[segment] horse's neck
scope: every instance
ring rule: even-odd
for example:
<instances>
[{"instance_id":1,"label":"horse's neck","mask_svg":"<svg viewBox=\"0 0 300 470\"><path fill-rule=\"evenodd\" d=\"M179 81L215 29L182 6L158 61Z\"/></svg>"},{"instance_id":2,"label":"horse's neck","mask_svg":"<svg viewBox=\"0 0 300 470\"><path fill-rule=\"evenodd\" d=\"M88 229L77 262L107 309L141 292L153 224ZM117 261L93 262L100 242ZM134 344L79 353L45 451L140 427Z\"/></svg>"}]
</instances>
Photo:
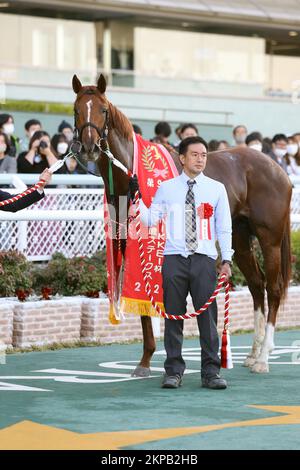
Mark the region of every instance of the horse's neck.
<instances>
[{"instance_id":1,"label":"horse's neck","mask_svg":"<svg viewBox=\"0 0 300 470\"><path fill-rule=\"evenodd\" d=\"M108 143L111 151L115 158L125 165L128 169L132 170L133 166L133 151L134 147L133 144L133 140L130 141L119 134L119 132L115 129L111 129L108 136Z\"/></svg>"}]
</instances>

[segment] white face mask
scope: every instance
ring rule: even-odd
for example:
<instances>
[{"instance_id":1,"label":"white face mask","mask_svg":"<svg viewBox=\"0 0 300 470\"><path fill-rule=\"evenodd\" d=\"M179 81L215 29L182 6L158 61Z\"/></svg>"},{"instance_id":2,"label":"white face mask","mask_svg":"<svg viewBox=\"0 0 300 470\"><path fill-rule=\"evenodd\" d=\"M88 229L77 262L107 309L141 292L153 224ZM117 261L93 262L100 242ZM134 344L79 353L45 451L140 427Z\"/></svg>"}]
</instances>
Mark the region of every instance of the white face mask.
<instances>
[{"instance_id":1,"label":"white face mask","mask_svg":"<svg viewBox=\"0 0 300 470\"><path fill-rule=\"evenodd\" d=\"M0 144L0 153L5 153L7 149L7 148L6 144Z\"/></svg>"},{"instance_id":2,"label":"white face mask","mask_svg":"<svg viewBox=\"0 0 300 470\"><path fill-rule=\"evenodd\" d=\"M279 158L283 158L286 155L287 151L286 149L276 148L274 150L275 155Z\"/></svg>"},{"instance_id":3,"label":"white face mask","mask_svg":"<svg viewBox=\"0 0 300 470\"><path fill-rule=\"evenodd\" d=\"M64 142L60 142L59 144L58 142L57 148L57 152L60 154L65 154L65 152L66 152L68 148L68 144Z\"/></svg>"},{"instance_id":4,"label":"white face mask","mask_svg":"<svg viewBox=\"0 0 300 470\"><path fill-rule=\"evenodd\" d=\"M258 151L262 151L262 144L260 143L255 144L249 145L249 148L251 148Z\"/></svg>"},{"instance_id":5,"label":"white face mask","mask_svg":"<svg viewBox=\"0 0 300 470\"><path fill-rule=\"evenodd\" d=\"M287 150L288 154L294 156L298 152L299 148L298 144L294 143L296 144L288 144L287 146Z\"/></svg>"},{"instance_id":6,"label":"white face mask","mask_svg":"<svg viewBox=\"0 0 300 470\"><path fill-rule=\"evenodd\" d=\"M12 123L8 123L3 125L3 132L8 135L12 135L14 133L15 127L14 129L14 124Z\"/></svg>"},{"instance_id":7,"label":"white face mask","mask_svg":"<svg viewBox=\"0 0 300 470\"><path fill-rule=\"evenodd\" d=\"M248 134L241 134L237 135L234 137L237 144L241 144L245 142L247 135Z\"/></svg>"}]
</instances>

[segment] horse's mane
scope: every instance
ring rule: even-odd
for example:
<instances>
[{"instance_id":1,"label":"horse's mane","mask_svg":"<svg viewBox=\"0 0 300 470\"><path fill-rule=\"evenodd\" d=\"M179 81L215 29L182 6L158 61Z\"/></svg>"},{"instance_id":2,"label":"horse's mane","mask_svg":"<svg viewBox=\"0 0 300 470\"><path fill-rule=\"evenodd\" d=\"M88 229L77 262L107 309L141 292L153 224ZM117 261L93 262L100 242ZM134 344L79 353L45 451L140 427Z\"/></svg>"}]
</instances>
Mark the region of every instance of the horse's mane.
<instances>
[{"instance_id":1,"label":"horse's mane","mask_svg":"<svg viewBox=\"0 0 300 470\"><path fill-rule=\"evenodd\" d=\"M128 118L119 110L115 107L112 103L108 102L109 110L109 124L113 129L117 130L119 134L128 140L132 140L132 136L133 130L132 125Z\"/></svg>"}]
</instances>

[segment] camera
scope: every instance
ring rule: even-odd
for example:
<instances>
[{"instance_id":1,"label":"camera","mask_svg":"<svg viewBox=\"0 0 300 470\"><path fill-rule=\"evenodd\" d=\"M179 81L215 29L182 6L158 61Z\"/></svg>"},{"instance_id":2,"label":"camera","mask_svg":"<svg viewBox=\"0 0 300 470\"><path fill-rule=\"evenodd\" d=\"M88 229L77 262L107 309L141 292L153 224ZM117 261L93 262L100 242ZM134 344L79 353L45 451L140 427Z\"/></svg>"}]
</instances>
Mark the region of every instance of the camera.
<instances>
[{"instance_id":1,"label":"camera","mask_svg":"<svg viewBox=\"0 0 300 470\"><path fill-rule=\"evenodd\" d=\"M48 145L45 141L41 141L39 146L38 149L39 152L42 150L46 149L48 146Z\"/></svg>"}]
</instances>

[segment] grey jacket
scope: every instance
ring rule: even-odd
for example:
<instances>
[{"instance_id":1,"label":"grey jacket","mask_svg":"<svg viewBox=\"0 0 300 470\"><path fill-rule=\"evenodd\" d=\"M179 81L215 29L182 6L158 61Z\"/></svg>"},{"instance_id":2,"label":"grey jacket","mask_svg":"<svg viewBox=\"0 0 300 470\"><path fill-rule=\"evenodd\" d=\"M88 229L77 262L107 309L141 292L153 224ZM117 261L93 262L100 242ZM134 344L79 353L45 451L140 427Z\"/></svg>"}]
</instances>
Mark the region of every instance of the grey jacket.
<instances>
[{"instance_id":1,"label":"grey jacket","mask_svg":"<svg viewBox=\"0 0 300 470\"><path fill-rule=\"evenodd\" d=\"M16 159L17 158L6 155L0 162L0 173L17 173Z\"/></svg>"}]
</instances>

